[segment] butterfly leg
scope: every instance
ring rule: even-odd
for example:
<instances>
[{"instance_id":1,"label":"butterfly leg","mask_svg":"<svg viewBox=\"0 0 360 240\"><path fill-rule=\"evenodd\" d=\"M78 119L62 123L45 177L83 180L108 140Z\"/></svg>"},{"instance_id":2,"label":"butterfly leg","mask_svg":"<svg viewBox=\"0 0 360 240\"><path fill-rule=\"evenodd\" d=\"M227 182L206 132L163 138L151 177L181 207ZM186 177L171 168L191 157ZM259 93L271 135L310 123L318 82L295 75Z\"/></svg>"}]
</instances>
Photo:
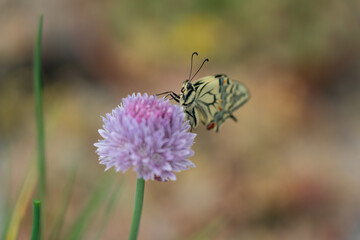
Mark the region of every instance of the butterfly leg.
<instances>
[{"instance_id":1,"label":"butterfly leg","mask_svg":"<svg viewBox=\"0 0 360 240\"><path fill-rule=\"evenodd\" d=\"M174 100L178 103L180 103L179 98L179 96L174 93L171 93L170 95L172 98Z\"/></svg>"},{"instance_id":2,"label":"butterfly leg","mask_svg":"<svg viewBox=\"0 0 360 240\"><path fill-rule=\"evenodd\" d=\"M156 94L156 96L160 96L166 94L167 94L170 95L168 94L172 95L170 94L174 95L178 100L180 97L180 96L174 92L172 91L167 91L162 93Z\"/></svg>"},{"instance_id":3,"label":"butterfly leg","mask_svg":"<svg viewBox=\"0 0 360 240\"><path fill-rule=\"evenodd\" d=\"M172 93L168 94L163 98L167 98L169 95L173 101L174 100L178 103L179 103L179 99L177 98L175 97L177 96L172 95Z\"/></svg>"},{"instance_id":4,"label":"butterfly leg","mask_svg":"<svg viewBox=\"0 0 360 240\"><path fill-rule=\"evenodd\" d=\"M155 95L158 96L162 95L167 94L164 98L167 98L169 96L178 103L179 103L180 96L175 93L172 91L168 91L163 93L157 94Z\"/></svg>"}]
</instances>

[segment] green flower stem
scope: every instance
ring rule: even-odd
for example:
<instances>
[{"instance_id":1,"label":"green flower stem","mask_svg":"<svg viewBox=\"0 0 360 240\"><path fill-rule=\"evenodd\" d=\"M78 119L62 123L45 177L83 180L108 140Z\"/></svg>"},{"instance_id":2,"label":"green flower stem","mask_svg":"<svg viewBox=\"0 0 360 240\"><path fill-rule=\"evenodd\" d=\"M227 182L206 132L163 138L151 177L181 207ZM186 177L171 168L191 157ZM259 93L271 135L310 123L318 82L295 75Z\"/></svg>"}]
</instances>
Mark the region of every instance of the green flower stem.
<instances>
[{"instance_id":1,"label":"green flower stem","mask_svg":"<svg viewBox=\"0 0 360 240\"><path fill-rule=\"evenodd\" d=\"M45 201L44 202L45 196L46 186L45 182L46 178L45 171L45 158L44 135L44 131L43 110L42 87L42 78L41 55L41 42L43 19L42 14L39 19L38 32L35 47L33 72L34 76L35 105L36 109L37 136L38 152L38 170L39 182L38 180L39 188L39 194L41 203L44 205Z\"/></svg>"},{"instance_id":2,"label":"green flower stem","mask_svg":"<svg viewBox=\"0 0 360 240\"><path fill-rule=\"evenodd\" d=\"M141 215L143 203L144 190L145 186L145 180L142 178L138 178L137 180L136 191L135 200L135 204L133 214L132 224L130 232L129 240L136 240L137 238L138 233L139 229Z\"/></svg>"},{"instance_id":3,"label":"green flower stem","mask_svg":"<svg viewBox=\"0 0 360 240\"><path fill-rule=\"evenodd\" d=\"M33 201L33 224L32 229L31 240L40 240L40 224L41 226L40 219L41 219L40 214L41 214L40 207L40 201L35 199Z\"/></svg>"}]
</instances>

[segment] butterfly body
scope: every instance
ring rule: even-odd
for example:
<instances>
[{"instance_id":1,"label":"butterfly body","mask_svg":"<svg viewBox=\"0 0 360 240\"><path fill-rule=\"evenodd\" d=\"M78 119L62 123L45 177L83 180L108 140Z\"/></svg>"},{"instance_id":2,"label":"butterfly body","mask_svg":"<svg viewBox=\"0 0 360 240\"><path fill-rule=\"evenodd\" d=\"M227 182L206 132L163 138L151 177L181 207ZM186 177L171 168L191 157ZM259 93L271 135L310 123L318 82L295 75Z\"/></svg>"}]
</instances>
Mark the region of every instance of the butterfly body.
<instances>
[{"instance_id":1,"label":"butterfly body","mask_svg":"<svg viewBox=\"0 0 360 240\"><path fill-rule=\"evenodd\" d=\"M179 98L179 102L183 107L192 128L193 129L197 127L200 121L205 125L208 130L213 129L219 130L219 128L227 118L231 118L236 121L236 118L231 114L237 109L247 102L250 96L246 87L239 82L229 79L225 74L218 74L220 75L208 76L200 79L196 82L192 83L188 80L184 81Z\"/></svg>"}]
</instances>

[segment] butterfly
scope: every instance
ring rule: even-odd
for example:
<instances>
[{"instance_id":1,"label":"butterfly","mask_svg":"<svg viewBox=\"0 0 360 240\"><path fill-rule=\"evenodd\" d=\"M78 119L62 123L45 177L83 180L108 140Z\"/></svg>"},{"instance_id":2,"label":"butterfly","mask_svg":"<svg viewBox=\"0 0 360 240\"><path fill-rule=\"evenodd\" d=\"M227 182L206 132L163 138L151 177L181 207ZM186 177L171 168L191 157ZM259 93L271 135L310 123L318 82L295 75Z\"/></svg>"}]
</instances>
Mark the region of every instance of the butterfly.
<instances>
[{"instance_id":1,"label":"butterfly","mask_svg":"<svg viewBox=\"0 0 360 240\"><path fill-rule=\"evenodd\" d=\"M199 120L205 125L208 130L215 129L217 133L220 126L224 123L226 119L230 118L237 122L237 120L232 113L239 108L249 100L250 96L248 89L240 82L232 80L224 74L220 74L204 77L198 80L194 83L191 83L192 80L201 69L205 62L210 61L206 58L200 67L193 77L191 77L192 70L193 56L198 55L195 51L191 57L191 66L189 78L183 82L180 94L177 94L172 91L165 92L157 95L167 94L166 97L169 96L183 107L186 114L186 117L190 124L191 130L196 128L199 124Z\"/></svg>"}]
</instances>

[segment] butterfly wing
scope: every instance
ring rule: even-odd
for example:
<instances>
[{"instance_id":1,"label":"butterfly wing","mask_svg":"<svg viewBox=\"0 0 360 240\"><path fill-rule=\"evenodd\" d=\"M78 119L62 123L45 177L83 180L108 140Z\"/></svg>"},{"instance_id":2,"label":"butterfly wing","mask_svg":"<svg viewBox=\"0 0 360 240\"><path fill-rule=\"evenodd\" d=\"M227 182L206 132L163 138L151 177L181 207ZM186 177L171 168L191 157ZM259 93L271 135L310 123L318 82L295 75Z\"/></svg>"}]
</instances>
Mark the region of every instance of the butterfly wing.
<instances>
[{"instance_id":1,"label":"butterfly wing","mask_svg":"<svg viewBox=\"0 0 360 240\"><path fill-rule=\"evenodd\" d=\"M217 79L213 76L209 76L204 78L199 79L194 85L196 94L195 99L195 104L194 109L196 113L197 111L201 122L206 126L212 121L214 116L217 112L221 110L221 105L219 101L221 98L221 94L219 91L219 85Z\"/></svg>"},{"instance_id":2,"label":"butterfly wing","mask_svg":"<svg viewBox=\"0 0 360 240\"><path fill-rule=\"evenodd\" d=\"M247 102L250 96L246 87L239 82L231 80L226 75L220 74L213 76L209 76L198 80L194 85L196 92L194 112L196 112L202 122L207 128L209 130L215 128L217 132L221 124L229 117L236 120L232 113L237 109Z\"/></svg>"},{"instance_id":3,"label":"butterfly wing","mask_svg":"<svg viewBox=\"0 0 360 240\"><path fill-rule=\"evenodd\" d=\"M220 87L219 91L221 94L221 102L222 110L214 115L214 121L217 132L220 125L229 117L236 121L236 118L231 114L239 108L249 100L250 96L248 89L241 83L230 79L225 75L217 75L219 82Z\"/></svg>"}]
</instances>

